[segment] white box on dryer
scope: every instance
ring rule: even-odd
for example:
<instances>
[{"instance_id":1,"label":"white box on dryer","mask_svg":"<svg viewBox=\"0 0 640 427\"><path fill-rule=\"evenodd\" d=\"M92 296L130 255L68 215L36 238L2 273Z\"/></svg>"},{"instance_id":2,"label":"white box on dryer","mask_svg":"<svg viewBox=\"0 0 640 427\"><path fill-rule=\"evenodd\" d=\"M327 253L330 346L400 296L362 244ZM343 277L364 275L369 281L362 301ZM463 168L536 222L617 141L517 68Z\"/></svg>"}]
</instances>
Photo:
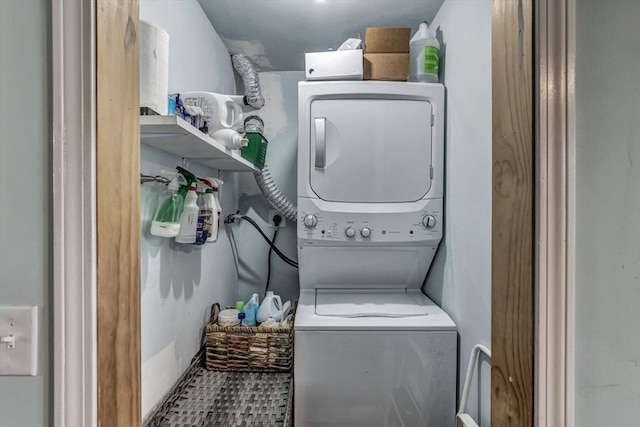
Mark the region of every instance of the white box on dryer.
<instances>
[{"instance_id":1,"label":"white box on dryer","mask_svg":"<svg viewBox=\"0 0 640 427\"><path fill-rule=\"evenodd\" d=\"M359 49L357 50L347 50L305 53L305 68L306 80L310 81L319 80L363 80L363 51Z\"/></svg>"}]
</instances>

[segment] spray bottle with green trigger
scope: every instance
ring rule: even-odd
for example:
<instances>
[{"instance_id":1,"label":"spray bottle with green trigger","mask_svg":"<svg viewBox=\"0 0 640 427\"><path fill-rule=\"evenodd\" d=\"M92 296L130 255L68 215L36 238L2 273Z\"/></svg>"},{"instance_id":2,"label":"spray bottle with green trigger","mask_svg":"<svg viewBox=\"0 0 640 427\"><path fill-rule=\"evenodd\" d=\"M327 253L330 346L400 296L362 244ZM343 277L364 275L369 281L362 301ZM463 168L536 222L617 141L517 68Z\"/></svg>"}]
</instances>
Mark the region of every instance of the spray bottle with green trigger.
<instances>
[{"instance_id":1,"label":"spray bottle with green trigger","mask_svg":"<svg viewBox=\"0 0 640 427\"><path fill-rule=\"evenodd\" d=\"M175 167L179 173L183 175L184 179L186 180L186 184L181 185L179 192L184 198L189 190L192 183L197 183L198 179L196 175L185 169L179 166Z\"/></svg>"},{"instance_id":2,"label":"spray bottle with green trigger","mask_svg":"<svg viewBox=\"0 0 640 427\"><path fill-rule=\"evenodd\" d=\"M180 181L184 177L176 173L163 171L162 175L171 179L167 189L160 194L160 202L151 225L150 232L152 235L169 238L177 236L179 229L179 220L182 212L184 200L183 196L179 194Z\"/></svg>"}]
</instances>

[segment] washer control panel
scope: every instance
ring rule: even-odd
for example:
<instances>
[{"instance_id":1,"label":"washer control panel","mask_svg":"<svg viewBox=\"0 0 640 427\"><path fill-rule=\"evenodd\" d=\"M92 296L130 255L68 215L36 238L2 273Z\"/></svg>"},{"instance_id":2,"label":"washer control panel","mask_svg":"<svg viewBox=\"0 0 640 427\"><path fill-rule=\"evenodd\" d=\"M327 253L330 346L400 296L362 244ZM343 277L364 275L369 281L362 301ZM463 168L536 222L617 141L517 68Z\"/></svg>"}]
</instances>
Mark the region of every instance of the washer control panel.
<instances>
[{"instance_id":1,"label":"washer control panel","mask_svg":"<svg viewBox=\"0 0 640 427\"><path fill-rule=\"evenodd\" d=\"M431 203L427 203L425 207L417 212L369 213L337 212L324 212L315 208L311 202L299 207L298 236L299 244L312 245L324 242L328 244L341 242L384 243L394 243L417 241L431 241L440 239L442 235L442 204L440 198Z\"/></svg>"}]
</instances>

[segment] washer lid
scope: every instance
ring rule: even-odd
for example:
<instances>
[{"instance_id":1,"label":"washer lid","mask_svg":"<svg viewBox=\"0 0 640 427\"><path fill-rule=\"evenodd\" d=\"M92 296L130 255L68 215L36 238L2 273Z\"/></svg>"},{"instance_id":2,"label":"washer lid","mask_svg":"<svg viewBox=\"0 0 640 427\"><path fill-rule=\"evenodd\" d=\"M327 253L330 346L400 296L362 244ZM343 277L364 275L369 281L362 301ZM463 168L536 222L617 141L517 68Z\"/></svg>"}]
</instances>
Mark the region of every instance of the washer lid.
<instances>
[{"instance_id":1,"label":"washer lid","mask_svg":"<svg viewBox=\"0 0 640 427\"><path fill-rule=\"evenodd\" d=\"M396 291L371 291L367 292L344 290L317 290L315 312L318 316L328 316L352 318L361 317L380 317L399 318L429 315L427 310L410 294L404 290Z\"/></svg>"}]
</instances>

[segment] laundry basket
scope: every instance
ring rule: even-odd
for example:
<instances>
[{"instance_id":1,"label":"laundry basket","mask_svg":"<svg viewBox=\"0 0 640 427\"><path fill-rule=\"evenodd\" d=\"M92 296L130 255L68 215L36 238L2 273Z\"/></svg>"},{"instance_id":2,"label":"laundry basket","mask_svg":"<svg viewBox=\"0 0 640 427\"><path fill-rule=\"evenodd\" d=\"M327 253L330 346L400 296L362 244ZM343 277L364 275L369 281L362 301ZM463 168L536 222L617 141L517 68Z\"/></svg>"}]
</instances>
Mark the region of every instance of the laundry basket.
<instances>
[{"instance_id":1,"label":"laundry basket","mask_svg":"<svg viewBox=\"0 0 640 427\"><path fill-rule=\"evenodd\" d=\"M210 321L206 328L206 352L205 365L208 370L225 371L256 372L290 372L293 365L293 344L294 340L293 327L295 316L295 304L291 311L292 317L288 327L266 328L240 326L224 327L216 324L221 305L217 303L212 306L211 311Z\"/></svg>"}]
</instances>

